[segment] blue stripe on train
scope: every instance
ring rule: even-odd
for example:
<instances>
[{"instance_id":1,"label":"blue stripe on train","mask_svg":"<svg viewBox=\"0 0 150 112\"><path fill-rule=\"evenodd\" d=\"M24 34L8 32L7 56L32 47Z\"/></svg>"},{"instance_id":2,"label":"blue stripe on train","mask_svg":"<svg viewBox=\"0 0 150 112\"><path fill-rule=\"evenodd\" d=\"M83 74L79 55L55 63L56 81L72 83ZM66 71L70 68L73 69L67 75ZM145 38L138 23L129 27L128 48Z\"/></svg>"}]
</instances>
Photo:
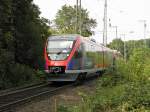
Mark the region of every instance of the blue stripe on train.
<instances>
[{"instance_id":1,"label":"blue stripe on train","mask_svg":"<svg viewBox=\"0 0 150 112\"><path fill-rule=\"evenodd\" d=\"M68 65L67 70L72 70L74 65L74 61L72 60L70 61L69 61Z\"/></svg>"}]
</instances>

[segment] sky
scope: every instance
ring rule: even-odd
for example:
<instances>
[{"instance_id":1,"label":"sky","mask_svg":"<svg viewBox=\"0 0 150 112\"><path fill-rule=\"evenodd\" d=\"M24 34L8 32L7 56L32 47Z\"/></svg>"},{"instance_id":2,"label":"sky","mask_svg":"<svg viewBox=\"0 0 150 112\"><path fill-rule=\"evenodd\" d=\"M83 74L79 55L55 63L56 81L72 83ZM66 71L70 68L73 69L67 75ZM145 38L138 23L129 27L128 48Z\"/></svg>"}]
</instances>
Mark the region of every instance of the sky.
<instances>
[{"instance_id":1,"label":"sky","mask_svg":"<svg viewBox=\"0 0 150 112\"><path fill-rule=\"evenodd\" d=\"M149 38L150 36L150 29L149 31L150 25L150 12L149 14L150 8L150 0L107 0L108 2L108 10L107 14L108 20L108 36L107 43L111 42L115 37L116 39L116 28L114 27L109 27L109 24L110 22L112 26L117 26L117 32L118 30L117 37L117 38L121 38L121 39L126 41L129 40L135 40L144 39L144 24L143 20L146 20L146 38ZM104 1L106 0L82 0L82 7L87 9L89 12L90 19L91 18L96 19L97 23L98 23L96 28L94 29L95 33L96 34L91 37L97 40L95 41L102 43L103 33L102 35L103 27L104 7ZM63 5L70 5L72 6L76 4L76 0L34 0L34 3L39 6L41 13L40 17L41 16L44 17L50 20L52 20L54 19L57 12ZM109 18L111 20L109 23ZM125 34L125 39L124 37Z\"/></svg>"}]
</instances>

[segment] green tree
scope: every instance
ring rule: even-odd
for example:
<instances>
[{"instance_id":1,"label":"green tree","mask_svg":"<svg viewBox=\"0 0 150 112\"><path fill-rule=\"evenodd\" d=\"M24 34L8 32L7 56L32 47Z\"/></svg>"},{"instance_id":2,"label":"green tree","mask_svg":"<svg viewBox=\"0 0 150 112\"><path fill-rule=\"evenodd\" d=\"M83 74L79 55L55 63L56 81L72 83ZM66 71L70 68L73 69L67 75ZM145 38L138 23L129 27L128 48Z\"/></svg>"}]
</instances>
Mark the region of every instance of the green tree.
<instances>
[{"instance_id":1,"label":"green tree","mask_svg":"<svg viewBox=\"0 0 150 112\"><path fill-rule=\"evenodd\" d=\"M1 0L0 5L0 88L2 88L6 86L7 83L7 87L9 85L8 78L6 78L9 71L9 68L12 64L13 66L15 62L14 55L14 39L15 41L13 30L14 32L13 19L13 1L11 0Z\"/></svg>"},{"instance_id":2,"label":"green tree","mask_svg":"<svg viewBox=\"0 0 150 112\"><path fill-rule=\"evenodd\" d=\"M15 60L20 63L29 65L33 67L38 65L39 62L42 58L44 43L45 38L49 35L48 32L47 20L43 18L40 18L39 15L40 13L38 8L34 3L33 5L32 0L14 0L15 5L14 16L15 26L14 24L15 30Z\"/></svg>"},{"instance_id":3,"label":"green tree","mask_svg":"<svg viewBox=\"0 0 150 112\"><path fill-rule=\"evenodd\" d=\"M79 35L79 29L78 27L76 32L76 28L77 21L76 12L76 6L72 7L73 6L68 6L64 5L57 13L56 18L54 21L59 32L62 33L75 33L73 34L78 33ZM80 34L84 36L88 36L92 35L92 28L96 27L96 23L97 24L95 19L93 19L89 18L89 14L87 10L82 8L81 11L81 21L80 19L81 24L81 28L82 34ZM79 12L78 14L78 19L79 17Z\"/></svg>"},{"instance_id":4,"label":"green tree","mask_svg":"<svg viewBox=\"0 0 150 112\"><path fill-rule=\"evenodd\" d=\"M113 49L117 50L121 52L121 54L124 54L124 42L120 39L115 39L107 46Z\"/></svg>"},{"instance_id":5,"label":"green tree","mask_svg":"<svg viewBox=\"0 0 150 112\"><path fill-rule=\"evenodd\" d=\"M0 88L6 88L23 84L23 83L29 81L30 83L33 75L33 73L35 77L34 70L31 68L36 68L43 64L43 54L44 42L49 34L49 28L48 24L49 22L48 20L44 18L40 18L40 13L39 9L33 2L33 0L1 0L0 3Z\"/></svg>"}]
</instances>

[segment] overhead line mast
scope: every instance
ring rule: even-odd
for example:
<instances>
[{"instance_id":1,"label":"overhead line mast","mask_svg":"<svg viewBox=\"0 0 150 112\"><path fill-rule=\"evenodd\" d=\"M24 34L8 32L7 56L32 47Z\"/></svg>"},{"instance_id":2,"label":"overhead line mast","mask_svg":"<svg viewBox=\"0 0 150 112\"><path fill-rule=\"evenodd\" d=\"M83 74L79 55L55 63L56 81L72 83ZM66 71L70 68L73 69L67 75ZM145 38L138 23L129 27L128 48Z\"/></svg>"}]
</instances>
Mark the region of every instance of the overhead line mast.
<instances>
[{"instance_id":1,"label":"overhead line mast","mask_svg":"<svg viewBox=\"0 0 150 112\"><path fill-rule=\"evenodd\" d=\"M82 15L81 6L81 0L76 0L76 33L79 34L77 33L81 34L82 32L81 28L82 29L81 19L82 19L81 15L82 17L81 13Z\"/></svg>"},{"instance_id":2,"label":"overhead line mast","mask_svg":"<svg viewBox=\"0 0 150 112\"><path fill-rule=\"evenodd\" d=\"M78 5L79 1L77 0L76 1L76 32L78 35Z\"/></svg>"},{"instance_id":3,"label":"overhead line mast","mask_svg":"<svg viewBox=\"0 0 150 112\"><path fill-rule=\"evenodd\" d=\"M80 6L79 17L79 30L80 36L82 32L81 28L82 30L82 22L81 24L82 20L81 22L82 19L81 15L82 17L81 13L82 15L81 4L81 0L78 1L80 1L79 8Z\"/></svg>"},{"instance_id":4,"label":"overhead line mast","mask_svg":"<svg viewBox=\"0 0 150 112\"><path fill-rule=\"evenodd\" d=\"M104 25L103 32L103 43L105 47L107 44L107 0L105 0L104 9L104 16L103 21Z\"/></svg>"}]
</instances>

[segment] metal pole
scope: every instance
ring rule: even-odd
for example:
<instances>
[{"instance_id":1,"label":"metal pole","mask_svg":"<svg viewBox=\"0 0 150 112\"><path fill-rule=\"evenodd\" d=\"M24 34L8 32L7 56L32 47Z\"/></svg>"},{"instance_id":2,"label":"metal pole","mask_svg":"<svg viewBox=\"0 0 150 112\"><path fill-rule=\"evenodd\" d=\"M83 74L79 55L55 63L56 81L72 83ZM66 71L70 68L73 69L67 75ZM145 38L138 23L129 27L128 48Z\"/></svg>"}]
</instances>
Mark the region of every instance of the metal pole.
<instances>
[{"instance_id":1,"label":"metal pole","mask_svg":"<svg viewBox=\"0 0 150 112\"><path fill-rule=\"evenodd\" d=\"M139 21L144 23L144 29L143 34L144 38L144 42L143 42L146 48L146 28L147 24L146 26L146 20L141 20Z\"/></svg>"},{"instance_id":2,"label":"metal pole","mask_svg":"<svg viewBox=\"0 0 150 112\"><path fill-rule=\"evenodd\" d=\"M106 32L105 30L106 35L105 39L105 43L107 46L107 0L106 0L105 5L106 9L105 7L105 14L106 12L105 17L106 15L105 20L105 24Z\"/></svg>"},{"instance_id":3,"label":"metal pole","mask_svg":"<svg viewBox=\"0 0 150 112\"><path fill-rule=\"evenodd\" d=\"M112 26L111 23L111 19L109 19L109 27L115 28L116 32L115 30L116 34L116 40L118 37L118 26Z\"/></svg>"},{"instance_id":4,"label":"metal pole","mask_svg":"<svg viewBox=\"0 0 150 112\"><path fill-rule=\"evenodd\" d=\"M79 31L81 36L82 30L82 26L81 21L82 23L81 18L82 20L81 15L82 11L81 13L82 9L81 11L81 0L80 0L80 4L79 5L80 9L79 14L80 18L79 16Z\"/></svg>"},{"instance_id":5,"label":"metal pole","mask_svg":"<svg viewBox=\"0 0 150 112\"><path fill-rule=\"evenodd\" d=\"M125 61L127 61L126 42L125 42L125 36L126 36L126 34L122 34L120 35L120 38L123 40L123 44L124 44L123 55ZM121 38L123 36L123 38ZM123 35L121 36L121 35Z\"/></svg>"},{"instance_id":6,"label":"metal pole","mask_svg":"<svg viewBox=\"0 0 150 112\"><path fill-rule=\"evenodd\" d=\"M76 0L76 32L78 35L78 0Z\"/></svg>"},{"instance_id":7,"label":"metal pole","mask_svg":"<svg viewBox=\"0 0 150 112\"><path fill-rule=\"evenodd\" d=\"M103 43L105 47L107 44L107 0L105 0L104 9L104 17L103 21L104 25L103 32Z\"/></svg>"},{"instance_id":8,"label":"metal pole","mask_svg":"<svg viewBox=\"0 0 150 112\"><path fill-rule=\"evenodd\" d=\"M111 26L109 27L115 28L116 32L115 30L116 34L116 39L118 39L118 26Z\"/></svg>"},{"instance_id":9,"label":"metal pole","mask_svg":"<svg viewBox=\"0 0 150 112\"><path fill-rule=\"evenodd\" d=\"M144 22L144 42L146 48L146 19Z\"/></svg>"},{"instance_id":10,"label":"metal pole","mask_svg":"<svg viewBox=\"0 0 150 112\"><path fill-rule=\"evenodd\" d=\"M124 35L124 59L126 62L127 59L126 48L125 35L124 33L123 37Z\"/></svg>"},{"instance_id":11,"label":"metal pole","mask_svg":"<svg viewBox=\"0 0 150 112\"><path fill-rule=\"evenodd\" d=\"M116 38L117 40L118 36L117 26L115 26L116 30Z\"/></svg>"}]
</instances>

